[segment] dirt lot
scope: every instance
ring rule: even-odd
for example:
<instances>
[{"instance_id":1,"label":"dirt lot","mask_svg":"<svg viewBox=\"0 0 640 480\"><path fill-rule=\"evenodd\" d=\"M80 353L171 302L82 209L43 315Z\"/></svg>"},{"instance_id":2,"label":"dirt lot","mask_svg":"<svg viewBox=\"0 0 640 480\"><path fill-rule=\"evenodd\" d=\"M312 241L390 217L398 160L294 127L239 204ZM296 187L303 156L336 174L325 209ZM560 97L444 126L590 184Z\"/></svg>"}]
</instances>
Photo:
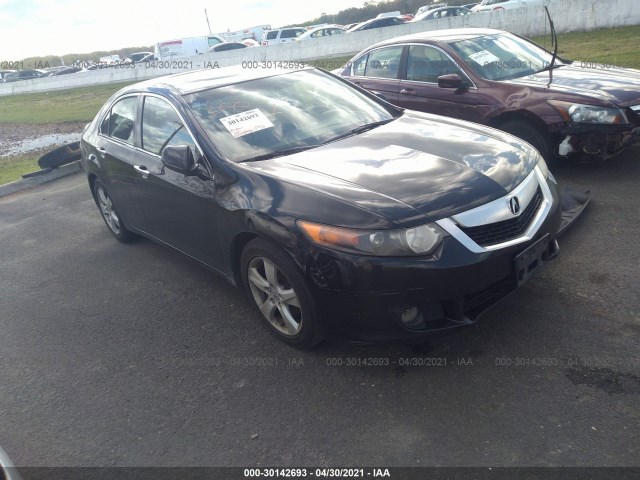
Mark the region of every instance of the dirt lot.
<instances>
[{"instance_id":1,"label":"dirt lot","mask_svg":"<svg viewBox=\"0 0 640 480\"><path fill-rule=\"evenodd\" d=\"M83 128L86 122L61 122L44 124L0 123L0 185L15 181L20 180L22 175L39 170L38 159L46 153L66 143L70 143L79 140Z\"/></svg>"},{"instance_id":2,"label":"dirt lot","mask_svg":"<svg viewBox=\"0 0 640 480\"><path fill-rule=\"evenodd\" d=\"M86 122L60 122L62 123L39 124L26 124L0 123L0 145L2 145L2 151L10 149L27 141L36 139L46 135L65 134L80 134Z\"/></svg>"}]
</instances>

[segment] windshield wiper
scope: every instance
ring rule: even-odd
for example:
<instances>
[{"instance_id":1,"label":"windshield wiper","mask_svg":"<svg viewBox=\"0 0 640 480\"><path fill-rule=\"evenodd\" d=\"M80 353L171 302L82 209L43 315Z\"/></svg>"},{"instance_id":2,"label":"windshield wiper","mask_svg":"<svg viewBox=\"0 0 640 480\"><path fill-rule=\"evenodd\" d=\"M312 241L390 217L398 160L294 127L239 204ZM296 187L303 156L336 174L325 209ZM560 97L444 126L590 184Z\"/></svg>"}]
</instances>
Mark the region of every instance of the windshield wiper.
<instances>
[{"instance_id":1,"label":"windshield wiper","mask_svg":"<svg viewBox=\"0 0 640 480\"><path fill-rule=\"evenodd\" d=\"M554 62L553 66L551 63L540 69L541 70L536 71L536 73L539 73L551 70L552 69L556 69L561 67L565 65L566 64L559 64Z\"/></svg>"},{"instance_id":2,"label":"windshield wiper","mask_svg":"<svg viewBox=\"0 0 640 480\"><path fill-rule=\"evenodd\" d=\"M389 123L398 117L393 117L393 118L385 120L370 123L359 126L352 129L338 136L333 138L325 143L331 143L344 138L355 135L360 134L377 127L385 124Z\"/></svg>"},{"instance_id":3,"label":"windshield wiper","mask_svg":"<svg viewBox=\"0 0 640 480\"><path fill-rule=\"evenodd\" d=\"M557 56L558 48L558 43L554 23L551 18L548 8L545 5L545 11L549 21L552 43L554 50L550 65L543 70L543 71L548 69L549 73L549 81L547 87L549 87L553 80L553 70Z\"/></svg>"},{"instance_id":4,"label":"windshield wiper","mask_svg":"<svg viewBox=\"0 0 640 480\"><path fill-rule=\"evenodd\" d=\"M300 146L282 149L247 159L240 162L239 163L254 161L264 160L273 158L292 154L304 151L318 146L320 145L308 145L306 146Z\"/></svg>"}]
</instances>

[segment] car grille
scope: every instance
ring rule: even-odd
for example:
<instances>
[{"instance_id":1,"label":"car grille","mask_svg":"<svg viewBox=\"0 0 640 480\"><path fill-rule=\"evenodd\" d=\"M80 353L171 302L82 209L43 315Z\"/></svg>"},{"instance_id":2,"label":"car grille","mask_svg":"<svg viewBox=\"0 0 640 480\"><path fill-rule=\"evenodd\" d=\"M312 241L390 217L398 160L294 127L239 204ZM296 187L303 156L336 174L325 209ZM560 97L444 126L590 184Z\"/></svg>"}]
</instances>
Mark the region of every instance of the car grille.
<instances>
[{"instance_id":1,"label":"car grille","mask_svg":"<svg viewBox=\"0 0 640 480\"><path fill-rule=\"evenodd\" d=\"M526 231L539 209L542 203L543 197L539 186L533 197L523 212L517 217L508 220L472 227L464 227L460 226L461 230L480 246L487 246L502 243L518 237Z\"/></svg>"}]
</instances>

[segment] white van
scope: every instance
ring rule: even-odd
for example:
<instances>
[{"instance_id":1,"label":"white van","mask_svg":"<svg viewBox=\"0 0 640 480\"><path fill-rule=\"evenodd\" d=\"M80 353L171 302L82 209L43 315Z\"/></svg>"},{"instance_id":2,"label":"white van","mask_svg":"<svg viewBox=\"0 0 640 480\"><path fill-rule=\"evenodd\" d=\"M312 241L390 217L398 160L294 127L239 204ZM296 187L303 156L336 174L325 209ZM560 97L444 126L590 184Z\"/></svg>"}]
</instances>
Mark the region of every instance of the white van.
<instances>
[{"instance_id":1,"label":"white van","mask_svg":"<svg viewBox=\"0 0 640 480\"><path fill-rule=\"evenodd\" d=\"M303 27L292 27L288 28L285 28L267 31L264 32L262 38L261 45L269 45L279 43L284 43L294 41L298 36L307 31L307 29Z\"/></svg>"},{"instance_id":2,"label":"white van","mask_svg":"<svg viewBox=\"0 0 640 480\"><path fill-rule=\"evenodd\" d=\"M205 53L212 46L226 42L223 38L217 35L209 35L207 36L191 37L165 41L155 44L154 51L155 58L159 60L164 60L178 57L193 56Z\"/></svg>"},{"instance_id":3,"label":"white van","mask_svg":"<svg viewBox=\"0 0 640 480\"><path fill-rule=\"evenodd\" d=\"M531 6L543 6L549 4L549 0L482 0L480 4L475 6L470 9L474 12L479 12L496 11L520 8Z\"/></svg>"}]
</instances>

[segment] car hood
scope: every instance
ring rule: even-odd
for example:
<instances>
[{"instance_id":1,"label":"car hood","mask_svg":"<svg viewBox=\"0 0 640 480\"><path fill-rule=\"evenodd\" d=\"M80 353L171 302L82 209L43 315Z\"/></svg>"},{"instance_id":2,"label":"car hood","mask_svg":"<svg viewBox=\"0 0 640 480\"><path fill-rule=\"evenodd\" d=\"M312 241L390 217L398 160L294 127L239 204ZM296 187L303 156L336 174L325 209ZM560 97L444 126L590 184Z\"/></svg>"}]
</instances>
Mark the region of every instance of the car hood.
<instances>
[{"instance_id":1,"label":"car hood","mask_svg":"<svg viewBox=\"0 0 640 480\"><path fill-rule=\"evenodd\" d=\"M408 111L397 120L369 131L300 153L275 159L248 163L251 167L339 198L393 221L405 224L436 220L456 214L504 196L524 180L537 163L539 155L532 147L516 138L494 129L449 118Z\"/></svg>"},{"instance_id":2,"label":"car hood","mask_svg":"<svg viewBox=\"0 0 640 480\"><path fill-rule=\"evenodd\" d=\"M576 61L571 65L566 65L553 70L553 82L551 88L557 92L581 95L613 103L622 107L640 104L640 70L616 68L595 65L590 63ZM549 71L536 74L508 81L511 83L533 87L546 87L549 81ZM582 64L586 68L581 68Z\"/></svg>"}]
</instances>

